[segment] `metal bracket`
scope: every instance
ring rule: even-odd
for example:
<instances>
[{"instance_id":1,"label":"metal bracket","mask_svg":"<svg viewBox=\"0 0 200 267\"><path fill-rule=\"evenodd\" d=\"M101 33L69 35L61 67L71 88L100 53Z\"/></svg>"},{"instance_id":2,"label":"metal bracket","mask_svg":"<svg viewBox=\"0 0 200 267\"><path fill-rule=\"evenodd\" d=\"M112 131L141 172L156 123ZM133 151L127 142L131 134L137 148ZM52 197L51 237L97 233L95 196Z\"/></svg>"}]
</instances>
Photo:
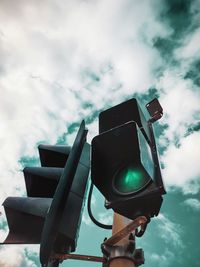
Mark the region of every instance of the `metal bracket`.
<instances>
[{"instance_id":1,"label":"metal bracket","mask_svg":"<svg viewBox=\"0 0 200 267\"><path fill-rule=\"evenodd\" d=\"M73 254L52 254L50 260L51 258L51 261L59 260L60 263L65 260L71 259L76 260L86 261L101 262L103 263L107 261L106 260L104 257L93 256L89 255Z\"/></svg>"},{"instance_id":2,"label":"metal bracket","mask_svg":"<svg viewBox=\"0 0 200 267\"><path fill-rule=\"evenodd\" d=\"M132 233L134 231L139 227L143 228L147 222L147 218L143 216L140 216L133 221L131 222L122 229L108 239L105 239L103 245L102 243L101 248L103 253L103 257L93 256L89 255L71 254L52 254L50 260L53 261L57 260L61 263L63 261L68 259L88 261L98 262L102 262L103 263L103 267L108 267L110 262L111 261L116 258L126 258L131 260L138 266L144 263L144 254L142 249L135 249L135 239ZM114 245L126 236L129 235L129 242L126 246L122 246Z\"/></svg>"},{"instance_id":3,"label":"metal bracket","mask_svg":"<svg viewBox=\"0 0 200 267\"><path fill-rule=\"evenodd\" d=\"M108 239L107 238L104 242L105 245L109 245L110 246L115 244L128 235L132 232L136 230L137 228L141 226L143 228L147 221L147 218L144 216L140 216L134 220L127 225L122 229L116 233Z\"/></svg>"},{"instance_id":4,"label":"metal bracket","mask_svg":"<svg viewBox=\"0 0 200 267\"><path fill-rule=\"evenodd\" d=\"M114 246L110 246L103 244L101 245L103 255L106 260L103 264L103 267L109 267L112 260L119 258L128 259L132 261L137 266L144 264L144 253L142 249L135 249L135 241L133 240L129 240L129 243L126 245L120 246L116 245Z\"/></svg>"},{"instance_id":5,"label":"metal bracket","mask_svg":"<svg viewBox=\"0 0 200 267\"><path fill-rule=\"evenodd\" d=\"M131 233L134 232L139 227L144 228L147 222L148 221L146 217L142 216L140 216L116 233L111 237L109 239L105 239L102 245L101 246L102 252L106 260L103 265L103 267L109 267L111 261L117 258L121 258L128 259L134 262L135 265L138 266L142 264L144 264L144 254L142 249L135 249L135 236ZM125 245L114 245L117 243L125 237L127 237L125 236L129 235L129 242Z\"/></svg>"}]
</instances>

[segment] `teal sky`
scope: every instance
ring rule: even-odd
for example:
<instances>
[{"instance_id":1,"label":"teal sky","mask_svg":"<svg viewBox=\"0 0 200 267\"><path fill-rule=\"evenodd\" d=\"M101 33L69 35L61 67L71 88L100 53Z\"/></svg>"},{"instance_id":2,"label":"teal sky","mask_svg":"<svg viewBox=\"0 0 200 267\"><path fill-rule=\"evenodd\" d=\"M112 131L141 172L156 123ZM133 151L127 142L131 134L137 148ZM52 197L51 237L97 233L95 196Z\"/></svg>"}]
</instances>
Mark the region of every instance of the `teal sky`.
<instances>
[{"instance_id":1,"label":"teal sky","mask_svg":"<svg viewBox=\"0 0 200 267\"><path fill-rule=\"evenodd\" d=\"M146 267L177 267L200 266L199 226L200 222L200 169L199 165L200 121L200 0L194 0L77 0L49 1L25 0L0 0L0 138L1 142L0 181L0 203L8 196L25 196L25 188L22 171L25 166L39 166L37 146L42 143L71 145L81 120L85 119L89 131L88 142L98 133L98 115L100 111L133 97L137 97L147 118L149 118L144 105L157 96L164 110L164 117L155 124L155 131L162 169L163 178L168 192L165 197L159 216L152 219L143 237L137 239L137 247L144 248ZM13 246L0 246L0 267L39 267L38 246ZM100 245L104 238L111 235L110 231L99 228L91 222L85 208L76 253L101 255ZM93 197L92 206L96 217L105 223L112 223L112 211L104 209L104 200L96 188ZM0 208L0 236L2 242L5 237L8 229L3 207ZM61 266L71 267L102 266L100 264L67 260Z\"/></svg>"}]
</instances>

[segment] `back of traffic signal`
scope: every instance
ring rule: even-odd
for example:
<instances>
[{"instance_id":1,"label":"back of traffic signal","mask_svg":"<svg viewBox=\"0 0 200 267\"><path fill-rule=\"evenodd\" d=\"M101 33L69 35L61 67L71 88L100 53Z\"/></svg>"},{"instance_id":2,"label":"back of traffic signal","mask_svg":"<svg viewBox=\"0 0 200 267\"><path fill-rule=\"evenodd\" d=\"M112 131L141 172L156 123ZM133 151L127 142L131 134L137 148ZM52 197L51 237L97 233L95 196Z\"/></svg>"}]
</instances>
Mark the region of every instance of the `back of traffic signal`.
<instances>
[{"instance_id":1,"label":"back of traffic signal","mask_svg":"<svg viewBox=\"0 0 200 267\"><path fill-rule=\"evenodd\" d=\"M65 146L58 146L40 145L39 148L40 159L42 167L27 167L23 170L27 194L27 197L8 197L3 204L5 211L9 228L9 233L3 244L40 244L40 261L42 266L55 267L59 266L59 261L52 264L50 258L55 253L69 253L74 252L76 248L85 196L90 168L90 145L86 143L86 138L87 132L84 121L81 124L72 148Z\"/></svg>"}]
</instances>

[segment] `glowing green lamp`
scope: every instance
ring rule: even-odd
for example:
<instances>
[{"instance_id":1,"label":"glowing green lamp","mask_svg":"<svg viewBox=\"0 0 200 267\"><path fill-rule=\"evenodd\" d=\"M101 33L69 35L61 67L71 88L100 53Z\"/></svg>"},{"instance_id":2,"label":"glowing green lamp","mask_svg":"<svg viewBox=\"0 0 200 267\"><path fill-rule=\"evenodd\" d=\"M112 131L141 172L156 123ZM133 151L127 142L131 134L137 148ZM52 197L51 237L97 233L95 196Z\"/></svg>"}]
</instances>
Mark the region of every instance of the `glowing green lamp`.
<instances>
[{"instance_id":1,"label":"glowing green lamp","mask_svg":"<svg viewBox=\"0 0 200 267\"><path fill-rule=\"evenodd\" d=\"M134 166L132 165L122 169L118 172L117 173L114 178L113 181L114 190L121 194L128 194L138 192L138 191L143 189L150 181L151 180L149 176L143 168L142 166Z\"/></svg>"}]
</instances>

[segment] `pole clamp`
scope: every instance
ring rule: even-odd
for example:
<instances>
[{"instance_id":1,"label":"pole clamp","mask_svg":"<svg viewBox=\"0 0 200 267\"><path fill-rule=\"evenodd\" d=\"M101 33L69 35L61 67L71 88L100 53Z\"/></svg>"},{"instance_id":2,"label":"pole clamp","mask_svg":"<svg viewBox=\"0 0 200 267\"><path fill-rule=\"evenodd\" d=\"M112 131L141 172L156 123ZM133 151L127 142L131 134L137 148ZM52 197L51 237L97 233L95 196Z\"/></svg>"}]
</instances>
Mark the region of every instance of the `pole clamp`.
<instances>
[{"instance_id":1,"label":"pole clamp","mask_svg":"<svg viewBox=\"0 0 200 267\"><path fill-rule=\"evenodd\" d=\"M125 245L121 246L122 245L113 245L111 246L104 243L101 246L101 248L105 262L103 263L103 267L109 267L112 260L119 258L131 260L137 266L144 264L144 253L142 249L135 249L135 242L134 238L132 239L130 234L129 242Z\"/></svg>"}]
</instances>

